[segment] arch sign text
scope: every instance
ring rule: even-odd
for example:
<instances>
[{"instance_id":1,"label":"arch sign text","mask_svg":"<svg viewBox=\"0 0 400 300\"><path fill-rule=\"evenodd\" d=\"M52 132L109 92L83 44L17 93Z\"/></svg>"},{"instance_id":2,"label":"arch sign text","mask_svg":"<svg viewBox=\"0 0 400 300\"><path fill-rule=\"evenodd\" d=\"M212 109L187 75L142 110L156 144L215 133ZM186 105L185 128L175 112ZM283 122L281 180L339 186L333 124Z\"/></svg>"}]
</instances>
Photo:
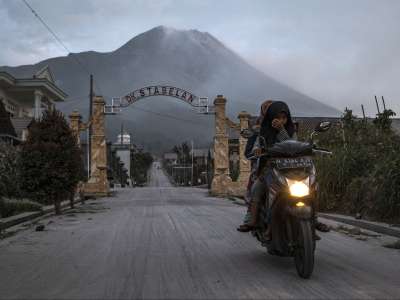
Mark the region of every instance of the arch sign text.
<instances>
[{"instance_id":1,"label":"arch sign text","mask_svg":"<svg viewBox=\"0 0 400 300\"><path fill-rule=\"evenodd\" d=\"M126 95L120 99L121 103L121 107L125 107L138 101L143 98L154 96L165 96L174 97L184 101L189 104L193 106L199 106L199 98L193 94L183 89L171 86L157 85L149 86L138 89Z\"/></svg>"}]
</instances>

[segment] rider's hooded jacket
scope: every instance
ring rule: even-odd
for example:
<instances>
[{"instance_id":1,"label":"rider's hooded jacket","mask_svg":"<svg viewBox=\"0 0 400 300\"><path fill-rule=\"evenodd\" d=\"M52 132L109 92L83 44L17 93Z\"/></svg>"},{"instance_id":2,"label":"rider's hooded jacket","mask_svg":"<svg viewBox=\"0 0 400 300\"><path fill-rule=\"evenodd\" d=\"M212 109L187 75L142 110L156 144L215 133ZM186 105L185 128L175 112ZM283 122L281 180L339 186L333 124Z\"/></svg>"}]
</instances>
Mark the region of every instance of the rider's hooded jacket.
<instances>
[{"instance_id":1,"label":"rider's hooded jacket","mask_svg":"<svg viewBox=\"0 0 400 300\"><path fill-rule=\"evenodd\" d=\"M258 140L259 146L266 147L271 147L274 143L280 142L291 139L297 139L296 131L295 126L292 119L290 111L287 104L281 101L275 101L269 106L265 116L262 121L261 125L260 134L265 139L266 145L262 145L261 141ZM282 130L278 130L272 127L272 121L277 118L278 114L284 112L287 116L287 122ZM263 169L266 163L266 157L261 157L259 162L258 171L259 173Z\"/></svg>"},{"instance_id":2,"label":"rider's hooded jacket","mask_svg":"<svg viewBox=\"0 0 400 300\"><path fill-rule=\"evenodd\" d=\"M295 134L295 128L288 105L284 102L280 101L275 101L270 105L264 118L261 125L260 135L264 137L266 141L267 145L264 146L271 146L277 142L280 142L289 139L293 138ZM272 127L272 122L278 115L278 114L284 112L287 116L287 122L282 130L278 130Z\"/></svg>"}]
</instances>

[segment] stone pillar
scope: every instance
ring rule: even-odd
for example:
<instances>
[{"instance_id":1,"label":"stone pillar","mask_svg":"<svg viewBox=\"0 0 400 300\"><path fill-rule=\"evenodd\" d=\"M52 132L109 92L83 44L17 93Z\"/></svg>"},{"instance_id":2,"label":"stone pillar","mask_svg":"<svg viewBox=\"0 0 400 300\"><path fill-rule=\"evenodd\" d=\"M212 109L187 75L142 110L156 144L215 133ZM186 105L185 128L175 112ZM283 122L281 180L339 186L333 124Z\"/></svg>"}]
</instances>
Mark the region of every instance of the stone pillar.
<instances>
[{"instance_id":1,"label":"stone pillar","mask_svg":"<svg viewBox=\"0 0 400 300\"><path fill-rule=\"evenodd\" d=\"M226 116L225 112L226 100L222 95L218 95L214 101L215 111L215 125L214 150L214 175L211 186L211 194L218 196L223 196L228 194L232 181L229 175L229 159L228 136L226 130Z\"/></svg>"},{"instance_id":2,"label":"stone pillar","mask_svg":"<svg viewBox=\"0 0 400 300\"><path fill-rule=\"evenodd\" d=\"M41 116L41 104L43 95L40 91L36 90L35 89L34 96L34 117L37 121Z\"/></svg>"},{"instance_id":3,"label":"stone pillar","mask_svg":"<svg viewBox=\"0 0 400 300\"><path fill-rule=\"evenodd\" d=\"M69 115L70 121L70 127L76 137L78 146L80 146L80 137L81 121L82 117L81 116L77 110L75 110Z\"/></svg>"},{"instance_id":4,"label":"stone pillar","mask_svg":"<svg viewBox=\"0 0 400 300\"><path fill-rule=\"evenodd\" d=\"M240 188L244 191L246 190L247 185L251 170L251 167L250 162L245 156L245 149L247 141L248 140L240 135L239 140L239 165L240 171L238 180L240 184ZM249 126L249 122L250 114L244 111L243 111L239 113L238 117L240 121L240 131L241 131L248 128Z\"/></svg>"},{"instance_id":5,"label":"stone pillar","mask_svg":"<svg viewBox=\"0 0 400 300\"><path fill-rule=\"evenodd\" d=\"M91 175L84 189L86 195L99 196L105 196L109 195L109 184L107 178L107 154L105 134L105 119L104 108L105 102L102 96L94 96L92 104L92 124L91 147Z\"/></svg>"}]
</instances>

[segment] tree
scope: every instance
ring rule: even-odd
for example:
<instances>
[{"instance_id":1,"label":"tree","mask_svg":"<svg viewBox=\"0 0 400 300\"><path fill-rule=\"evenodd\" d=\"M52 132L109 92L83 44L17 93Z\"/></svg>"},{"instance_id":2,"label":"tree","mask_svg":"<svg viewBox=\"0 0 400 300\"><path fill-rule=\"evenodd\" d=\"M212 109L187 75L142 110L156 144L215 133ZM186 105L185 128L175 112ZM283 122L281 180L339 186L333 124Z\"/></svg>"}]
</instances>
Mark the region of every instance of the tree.
<instances>
[{"instance_id":1,"label":"tree","mask_svg":"<svg viewBox=\"0 0 400 300\"><path fill-rule=\"evenodd\" d=\"M20 198L21 194L20 192L19 179L18 162L19 154L17 148L11 145L0 142L0 195L9 198Z\"/></svg>"},{"instance_id":2,"label":"tree","mask_svg":"<svg viewBox=\"0 0 400 300\"><path fill-rule=\"evenodd\" d=\"M153 162L153 158L150 153L146 152L136 152L132 157L131 168L131 175L136 183L139 184L144 184L147 180L147 172L149 168Z\"/></svg>"},{"instance_id":3,"label":"tree","mask_svg":"<svg viewBox=\"0 0 400 300\"><path fill-rule=\"evenodd\" d=\"M28 129L28 140L22 145L20 162L21 178L21 187L26 197L30 198L39 202L47 204L54 204L56 214L61 214L61 201L70 199L76 188L78 183L83 177L83 166L80 149L77 144L77 140L70 128L62 113L56 110L46 110L41 120L32 122Z\"/></svg>"}]
</instances>

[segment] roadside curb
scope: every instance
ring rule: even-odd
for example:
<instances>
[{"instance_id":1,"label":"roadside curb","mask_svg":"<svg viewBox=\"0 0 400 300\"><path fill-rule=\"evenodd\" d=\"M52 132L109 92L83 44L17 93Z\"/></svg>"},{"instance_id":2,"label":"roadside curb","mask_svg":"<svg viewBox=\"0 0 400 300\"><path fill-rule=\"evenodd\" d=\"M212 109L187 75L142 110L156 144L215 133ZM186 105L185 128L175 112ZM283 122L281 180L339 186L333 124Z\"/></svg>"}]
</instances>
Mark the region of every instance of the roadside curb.
<instances>
[{"instance_id":1,"label":"roadside curb","mask_svg":"<svg viewBox=\"0 0 400 300\"><path fill-rule=\"evenodd\" d=\"M49 214L53 214L54 212L54 206L52 205L48 205L50 206L45 206L41 211L29 212L22 213L17 215L8 217L6 218L0 219L0 232L11 227L15 226L28 221L31 221L38 218ZM63 201L61 204L61 210L64 211L70 209L70 202L68 199L67 201ZM74 203L76 205L81 203L81 201L79 200L75 200Z\"/></svg>"},{"instance_id":2,"label":"roadside curb","mask_svg":"<svg viewBox=\"0 0 400 300\"><path fill-rule=\"evenodd\" d=\"M353 217L343 215L333 214L322 213L318 213L319 217L331 220L350 225L378 233L395 237L400 238L400 228L395 228L387 224L383 223L354 219ZM243 206L247 206L244 200L236 197L226 198L232 200L234 204Z\"/></svg>"},{"instance_id":3,"label":"roadside curb","mask_svg":"<svg viewBox=\"0 0 400 300\"><path fill-rule=\"evenodd\" d=\"M226 199L233 201L233 203L241 206L247 206L246 202L242 199L237 197L230 197Z\"/></svg>"},{"instance_id":4,"label":"roadside curb","mask_svg":"<svg viewBox=\"0 0 400 300\"><path fill-rule=\"evenodd\" d=\"M322 218L328 219L343 223L350 225L359 227L368 230L378 233L400 238L400 229L395 228L387 224L369 221L359 220L355 219L352 217L341 215L335 214L319 213L318 216Z\"/></svg>"}]
</instances>

